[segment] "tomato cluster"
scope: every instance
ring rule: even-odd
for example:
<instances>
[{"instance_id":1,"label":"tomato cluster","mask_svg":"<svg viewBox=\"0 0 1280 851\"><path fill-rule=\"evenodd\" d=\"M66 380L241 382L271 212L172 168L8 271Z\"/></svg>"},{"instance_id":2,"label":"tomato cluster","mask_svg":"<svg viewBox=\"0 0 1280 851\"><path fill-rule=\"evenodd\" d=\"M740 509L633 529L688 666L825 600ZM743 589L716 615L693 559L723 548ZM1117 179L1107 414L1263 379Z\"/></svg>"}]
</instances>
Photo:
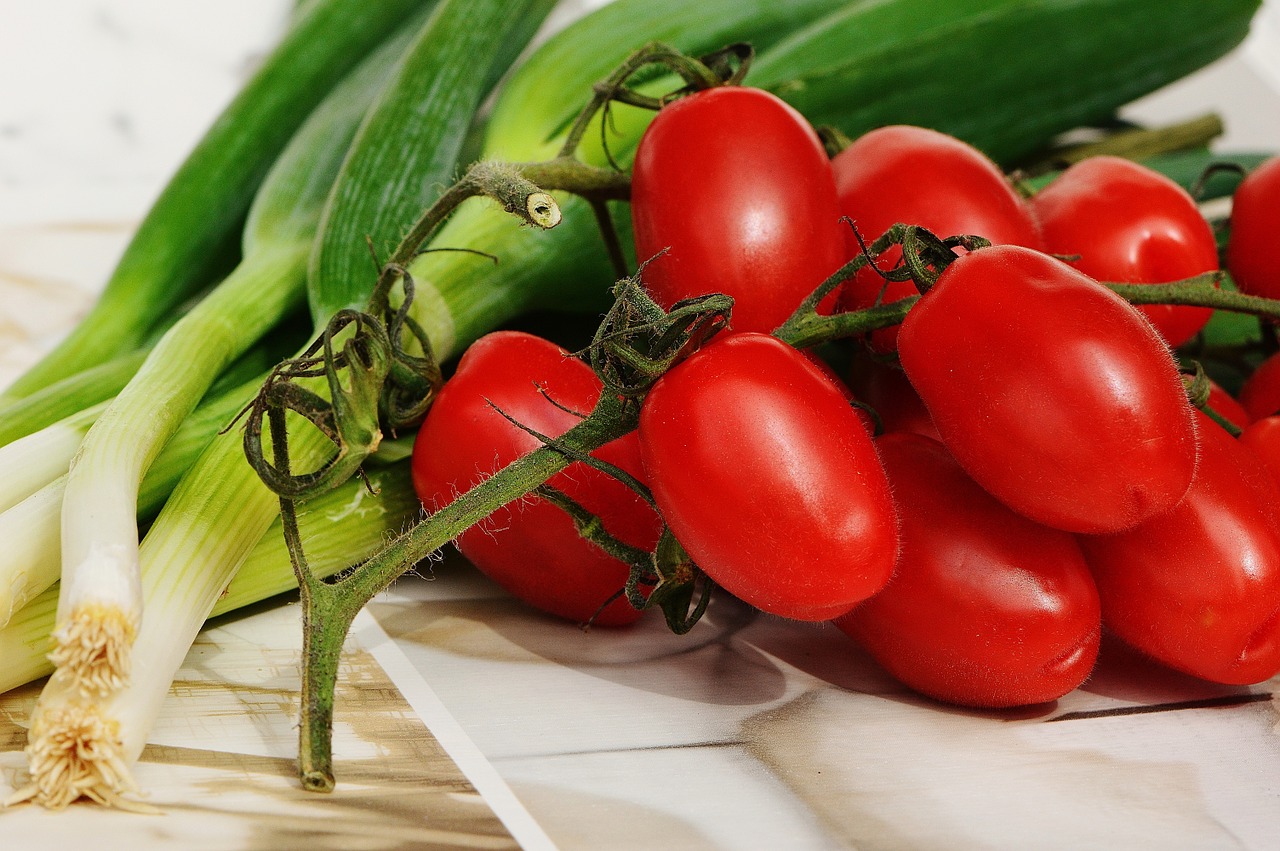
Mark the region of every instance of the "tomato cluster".
<instances>
[{"instance_id":1,"label":"tomato cluster","mask_svg":"<svg viewBox=\"0 0 1280 851\"><path fill-rule=\"evenodd\" d=\"M1239 441L1191 404L1174 350L1202 331L1210 307L1135 307L1100 281L1158 285L1218 270L1215 233L1185 190L1147 167L1111 156L1083 160L1029 197L978 150L931 129L897 126L869 132L829 159L815 133L797 112L765 92L729 85L687 95L660 110L637 150L632 197L636 249L648 293L664 309L713 291L734 296L730 326L658 377L641 402L638 431L597 453L642 482L643 498L600 470L576 463L552 482L598 516L613 535L650 550L663 525L713 583L765 612L790 619L834 622L902 682L925 695L966 706L999 707L1051 701L1083 683L1093 669L1104 628L1167 666L1220 683L1259 683L1280 670L1280 416L1280 355L1257 372L1241 405L1215 384L1208 405L1245 432ZM415 453L415 480L428 510L445 504L468 485L580 421L602 392L592 370L547 341L508 331L482 339L467 352L424 423ZM458 540L461 551L518 597L563 617L620 625L639 614L619 598L629 568L582 539L562 512L535 496L504 508ZM785 342L793 311L842 265L850 271L817 313L853 313L918 294L900 324L860 335L845 384L830 368ZM1241 286L1270 297L1280 286L1267 251L1280 205L1279 159L1258 170L1240 186L1228 258ZM866 248L900 222L945 236L975 233L991 244L940 242L927 233L868 257Z\"/></svg>"}]
</instances>

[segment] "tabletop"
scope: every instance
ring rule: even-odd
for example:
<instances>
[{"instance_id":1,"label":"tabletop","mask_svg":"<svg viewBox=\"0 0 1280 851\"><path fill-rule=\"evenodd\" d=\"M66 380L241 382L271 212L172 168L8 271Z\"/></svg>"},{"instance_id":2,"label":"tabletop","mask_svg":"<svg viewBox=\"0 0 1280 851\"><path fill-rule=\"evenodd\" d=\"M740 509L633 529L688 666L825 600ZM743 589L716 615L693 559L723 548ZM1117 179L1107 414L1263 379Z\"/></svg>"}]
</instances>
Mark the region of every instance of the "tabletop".
<instances>
[{"instance_id":1,"label":"tabletop","mask_svg":"<svg viewBox=\"0 0 1280 851\"><path fill-rule=\"evenodd\" d=\"M98 848L276 849L298 847L361 849L437 847L598 849L859 848L1280 848L1280 679L1245 688L1210 685L1160 668L1107 640L1091 680L1053 704L1001 712L965 711L920 698L898 685L834 628L775 619L724 596L688 636L674 636L654 617L622 630L582 629L524 608L455 555L405 577L369 605L353 627L340 677L335 734L337 789L331 796L305 793L294 780L300 632L298 606L288 595L213 621L187 656L135 775L156 815L136 815L79 803L58 814L25 805L0 812L4 848L36 848L90 836ZM21 372L86 310L157 188L283 26L285 0L178 4L59 0L6 6L0 36L0 79L10 80L36 58L32 38L58 23L63 52L100 68L88 76L44 60L48 80L0 94L0 385ZM1226 60L1128 110L1139 121L1170 121L1217 109L1225 115L1224 150L1280 148L1280 4L1267 0L1250 40ZM0 695L0 789L17 781L37 683Z\"/></svg>"}]
</instances>

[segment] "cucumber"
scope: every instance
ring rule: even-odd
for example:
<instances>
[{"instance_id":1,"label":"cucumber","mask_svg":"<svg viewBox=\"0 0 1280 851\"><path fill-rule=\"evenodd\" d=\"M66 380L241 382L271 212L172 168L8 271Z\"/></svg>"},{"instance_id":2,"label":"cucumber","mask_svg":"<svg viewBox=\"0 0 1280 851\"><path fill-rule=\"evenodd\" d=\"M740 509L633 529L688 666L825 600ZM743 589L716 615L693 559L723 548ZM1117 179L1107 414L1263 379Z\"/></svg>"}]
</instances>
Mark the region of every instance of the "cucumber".
<instances>
[{"instance_id":1,"label":"cucumber","mask_svg":"<svg viewBox=\"0 0 1280 851\"><path fill-rule=\"evenodd\" d=\"M1180 78L1225 54L1244 39L1259 0L891 0L854 4L795 33L759 58L747 80L783 97L816 124L830 124L851 137L883 124L908 123L928 126L962 138L1006 166L1032 154L1060 132L1108 120L1120 106Z\"/></svg>"}]
</instances>

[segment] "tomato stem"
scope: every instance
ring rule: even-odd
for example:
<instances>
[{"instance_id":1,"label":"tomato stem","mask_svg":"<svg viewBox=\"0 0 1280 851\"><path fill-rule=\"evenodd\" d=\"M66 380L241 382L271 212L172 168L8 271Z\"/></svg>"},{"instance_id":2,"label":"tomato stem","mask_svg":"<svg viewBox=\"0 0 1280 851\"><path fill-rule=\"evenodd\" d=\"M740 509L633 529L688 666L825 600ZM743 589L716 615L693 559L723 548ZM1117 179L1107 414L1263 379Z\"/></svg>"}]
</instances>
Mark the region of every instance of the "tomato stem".
<instances>
[{"instance_id":1,"label":"tomato stem","mask_svg":"<svg viewBox=\"0 0 1280 851\"><path fill-rule=\"evenodd\" d=\"M304 643L299 770L304 787L322 792L334 788L331 741L334 697L341 649L352 621L368 601L396 578L502 506L543 488L548 479L574 462L588 460L591 452L637 428L641 397L662 372L723 327L733 300L719 294L678 304L666 313L644 293L637 279L624 279L615 288L615 302L589 350L593 367L605 378L606 388L592 412L561 437L538 436L543 446L492 475L384 546L367 561L335 580L325 581L308 565L297 523L296 502L352 476L380 441L379 414L386 412L385 385L394 384L394 349L388 338L404 331L398 314L390 314L384 285L370 303L379 313L344 312L333 333L322 337L301 357L275 371L252 407L246 435L247 452L264 482L279 495L285 539L301 591ZM651 557L628 551L624 559L634 567L626 591L632 603L661 607L672 629L685 632L705 609L710 585L668 534ZM334 459L313 473L292 473L286 415L302 414L339 448ZM564 505L592 541L619 555L621 546L584 512ZM301 384L327 377L332 403ZM264 420L269 429L273 462L264 461L261 434ZM403 269L392 270L404 283L406 300L412 300L413 281ZM541 175L557 180L555 163ZM346 339L340 352L335 348L339 331ZM640 585L651 587L647 603ZM543 492L544 497L556 501L555 492ZM356 433L348 447L346 432ZM608 388L622 385L625 393Z\"/></svg>"},{"instance_id":2,"label":"tomato stem","mask_svg":"<svg viewBox=\"0 0 1280 851\"><path fill-rule=\"evenodd\" d=\"M1112 132L1099 139L1052 151L1039 161L1025 165L1023 171L1033 175L1039 175L1096 156L1111 155L1133 160L1142 160L1158 155L1203 147L1222 134L1224 129L1221 117L1213 112L1178 123L1155 128L1129 127Z\"/></svg>"},{"instance_id":3,"label":"tomato stem","mask_svg":"<svg viewBox=\"0 0 1280 851\"><path fill-rule=\"evenodd\" d=\"M570 157L576 151L597 113L602 113L601 132L605 129L611 103L618 102L645 109L657 110L680 95L724 85L738 85L745 76L755 53L750 44L736 43L697 59L686 55L675 48L659 42L652 42L634 52L605 79L593 86L593 98L582 110L572 124L560 151L560 157ZM654 65L664 66L681 77L686 84L683 88L659 97L648 96L626 87L628 80L643 68ZM622 171L604 144L604 150L615 170Z\"/></svg>"},{"instance_id":4,"label":"tomato stem","mask_svg":"<svg viewBox=\"0 0 1280 851\"><path fill-rule=\"evenodd\" d=\"M500 507L531 493L583 454L589 453L635 429L638 421L638 405L605 393L591 414L564 435L516 461L474 487L391 542L362 565L329 584L322 580L307 565L298 534L292 499L280 499L287 540L302 591L304 642L303 690L300 723L299 774L308 789L326 791L333 788L331 737L334 695L341 649L353 620L365 604L416 563L423 560Z\"/></svg>"},{"instance_id":5,"label":"tomato stem","mask_svg":"<svg viewBox=\"0 0 1280 851\"><path fill-rule=\"evenodd\" d=\"M1239 437L1242 430L1208 404L1211 397L1212 382L1199 361L1187 361L1181 367L1183 383L1189 402L1234 437Z\"/></svg>"}]
</instances>

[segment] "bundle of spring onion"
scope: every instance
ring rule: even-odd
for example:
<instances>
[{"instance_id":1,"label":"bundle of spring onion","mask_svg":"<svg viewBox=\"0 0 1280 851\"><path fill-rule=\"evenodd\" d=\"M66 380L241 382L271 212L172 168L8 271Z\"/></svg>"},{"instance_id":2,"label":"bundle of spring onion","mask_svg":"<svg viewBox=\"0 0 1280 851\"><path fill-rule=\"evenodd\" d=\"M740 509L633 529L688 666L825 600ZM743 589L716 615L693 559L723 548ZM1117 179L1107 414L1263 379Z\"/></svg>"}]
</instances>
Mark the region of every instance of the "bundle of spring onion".
<instances>
[{"instance_id":1,"label":"bundle of spring onion","mask_svg":"<svg viewBox=\"0 0 1280 851\"><path fill-rule=\"evenodd\" d=\"M30 729L28 782L12 798L60 808L79 798L133 807L131 770L178 665L208 615L288 588L293 576L277 527L280 503L246 462L238 429L216 434L253 398L265 368L350 309L363 309L387 268L414 287L410 336L443 360L483 333L532 308L596 310L624 258L610 258L595 223L613 218L625 230L626 208L558 196L565 222L547 235L522 228L482 205L463 205L433 237L431 247L485 251L500 264L462 252L420 253L400 240L458 172L489 91L502 85L481 145L484 159L539 160L554 156L593 85L638 45L659 38L689 53L706 53L733 41L752 41L760 58L752 82L796 99L814 123L836 123L849 134L888 120L933 124L978 138L1005 157L1026 154L1061 130L1108 117L1117 106L1222 54L1242 38L1255 5L1251 0L1162 3L1151 25L1091 34L1071 61L1046 69L1040 56L1061 44L1054 28L1151 14L1154 0L1061 0L949 3L938 0L744 2L740 0L618 0L551 39L504 79L553 4L552 0L311 0L300 11L285 41L182 167L143 224L91 316L65 343L0 397L0 470L37 450L43 462L2 480L0 528L12 530L0 601L0 682L6 688L51 672ZM311 570L326 574L363 560L416 510L402 465L375 469L383 430L375 410L342 440L365 458L380 490L376 498L350 482L301 506ZM628 109L584 140L580 156L601 167L632 149L650 114ZM918 87L922 63L985 54L999 43L999 72L966 71L964 101L946 87ZM289 436L293 471L325 473L336 437L315 429ZM311 384L316 400L334 407L360 402L361 387ZM209 280L245 211L237 268L223 281ZM392 371L426 353L398 353ZM140 544L138 523L155 517Z\"/></svg>"}]
</instances>

